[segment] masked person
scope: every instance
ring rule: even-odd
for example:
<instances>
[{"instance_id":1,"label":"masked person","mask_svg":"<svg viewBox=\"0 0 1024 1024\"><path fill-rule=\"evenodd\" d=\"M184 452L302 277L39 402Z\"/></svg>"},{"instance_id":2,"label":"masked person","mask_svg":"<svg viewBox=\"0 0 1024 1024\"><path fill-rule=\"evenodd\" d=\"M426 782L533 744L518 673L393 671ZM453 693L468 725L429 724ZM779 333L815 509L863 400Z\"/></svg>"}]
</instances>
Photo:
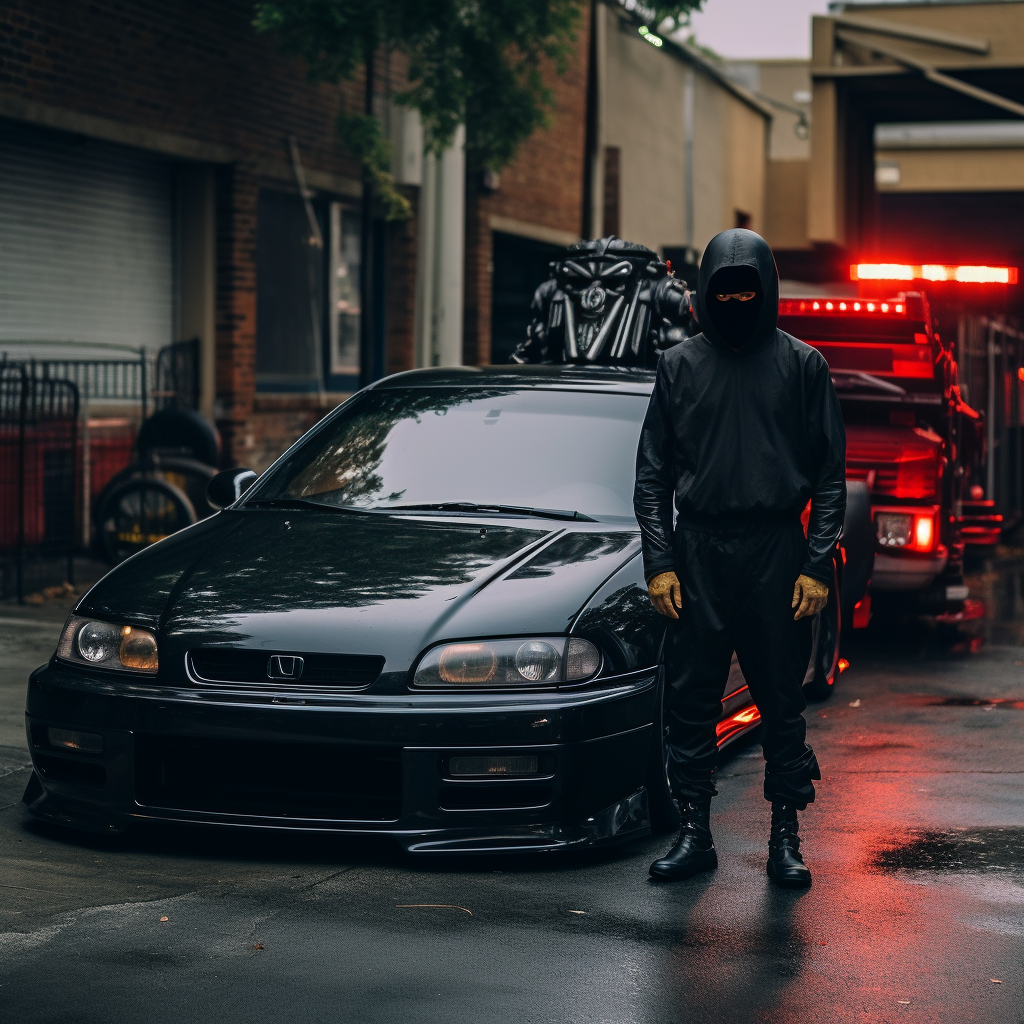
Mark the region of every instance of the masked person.
<instances>
[{"instance_id":1,"label":"masked person","mask_svg":"<svg viewBox=\"0 0 1024 1024\"><path fill-rule=\"evenodd\" d=\"M777 884L793 888L807 887L812 879L799 851L797 812L814 799L818 765L805 736L803 681L811 653L813 616L824 607L833 577L833 555L845 514L845 429L827 364L816 350L778 329L778 274L769 245L752 230L736 229L717 234L704 252L695 299L701 332L663 353L639 445L634 503L642 534L645 575L655 609L672 620L666 643L667 762L670 785L683 817L680 837L667 855L650 867L652 876L673 881L718 866L709 821L717 756L716 727L734 650L761 717L765 771L764 794L773 806L767 872ZM800 517L809 499L812 505L806 539ZM673 496L678 517L673 530Z\"/></svg>"}]
</instances>

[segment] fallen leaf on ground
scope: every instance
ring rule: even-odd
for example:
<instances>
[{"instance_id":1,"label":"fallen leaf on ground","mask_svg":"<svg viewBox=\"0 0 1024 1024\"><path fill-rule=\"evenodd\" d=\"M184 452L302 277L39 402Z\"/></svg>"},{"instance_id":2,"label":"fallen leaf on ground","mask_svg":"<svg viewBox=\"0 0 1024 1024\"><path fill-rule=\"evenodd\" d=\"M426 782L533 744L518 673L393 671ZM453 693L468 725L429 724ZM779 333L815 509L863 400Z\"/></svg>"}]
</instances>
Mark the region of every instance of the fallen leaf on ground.
<instances>
[{"instance_id":1,"label":"fallen leaf on ground","mask_svg":"<svg viewBox=\"0 0 1024 1024\"><path fill-rule=\"evenodd\" d=\"M849 703L850 708L851 707L860 707L861 705L861 701L862 700L858 699L854 701Z\"/></svg>"},{"instance_id":2,"label":"fallen leaf on ground","mask_svg":"<svg viewBox=\"0 0 1024 1024\"><path fill-rule=\"evenodd\" d=\"M161 923L162 922L166 922L170 919L166 916L164 916L160 918Z\"/></svg>"},{"instance_id":3,"label":"fallen leaf on ground","mask_svg":"<svg viewBox=\"0 0 1024 1024\"><path fill-rule=\"evenodd\" d=\"M999 984L1003 983L1001 979L990 978L990 982L998 984Z\"/></svg>"},{"instance_id":4,"label":"fallen leaf on ground","mask_svg":"<svg viewBox=\"0 0 1024 1024\"><path fill-rule=\"evenodd\" d=\"M263 944L262 943L258 943L253 946L254 951L255 950L263 950L264 948Z\"/></svg>"},{"instance_id":5,"label":"fallen leaf on ground","mask_svg":"<svg viewBox=\"0 0 1024 1024\"><path fill-rule=\"evenodd\" d=\"M415 909L419 908L438 909L455 909L463 912L473 917L472 911L460 906L454 905L421 904L415 905L396 905L396 909Z\"/></svg>"}]
</instances>

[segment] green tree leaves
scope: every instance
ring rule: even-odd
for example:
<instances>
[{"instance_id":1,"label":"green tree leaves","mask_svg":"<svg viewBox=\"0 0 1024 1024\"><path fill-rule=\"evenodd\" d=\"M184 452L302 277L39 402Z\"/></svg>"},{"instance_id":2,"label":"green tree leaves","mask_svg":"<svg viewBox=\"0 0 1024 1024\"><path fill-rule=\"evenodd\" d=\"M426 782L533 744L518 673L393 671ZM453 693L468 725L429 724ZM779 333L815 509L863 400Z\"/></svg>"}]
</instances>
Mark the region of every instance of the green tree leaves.
<instances>
[{"instance_id":1,"label":"green tree leaves","mask_svg":"<svg viewBox=\"0 0 1024 1024\"><path fill-rule=\"evenodd\" d=\"M255 5L255 28L275 34L283 51L303 58L314 81L337 82L351 80L375 53L399 51L408 59L409 87L392 96L395 101L420 111L429 150L439 152L449 145L459 124L466 123L467 154L478 165L498 170L512 159L521 143L546 122L553 96L542 75L547 64L560 73L566 71L587 0L262 0ZM407 216L408 205L389 176L390 152L378 119L370 115L345 114L338 118L338 127L347 146L362 162L390 216ZM685 23L690 11L699 8L703 0L646 4L627 2L622 5L652 25Z\"/></svg>"}]
</instances>

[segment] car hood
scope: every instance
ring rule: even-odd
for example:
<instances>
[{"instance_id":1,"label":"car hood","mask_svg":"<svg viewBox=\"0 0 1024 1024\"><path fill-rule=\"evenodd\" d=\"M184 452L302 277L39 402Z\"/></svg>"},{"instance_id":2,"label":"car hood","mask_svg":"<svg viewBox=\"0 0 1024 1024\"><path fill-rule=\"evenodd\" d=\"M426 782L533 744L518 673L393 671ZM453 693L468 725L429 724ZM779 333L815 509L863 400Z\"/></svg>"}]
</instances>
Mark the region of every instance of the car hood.
<instances>
[{"instance_id":1,"label":"car hood","mask_svg":"<svg viewBox=\"0 0 1024 1024\"><path fill-rule=\"evenodd\" d=\"M80 613L158 626L161 634L161 660L183 665L184 651L197 645L220 644L273 651L384 655L387 671L406 671L419 653L434 642L459 637L564 633L599 585L640 550L636 527L498 519L474 520L323 513L307 509L223 512L136 555L107 575L81 602Z\"/></svg>"}]
</instances>

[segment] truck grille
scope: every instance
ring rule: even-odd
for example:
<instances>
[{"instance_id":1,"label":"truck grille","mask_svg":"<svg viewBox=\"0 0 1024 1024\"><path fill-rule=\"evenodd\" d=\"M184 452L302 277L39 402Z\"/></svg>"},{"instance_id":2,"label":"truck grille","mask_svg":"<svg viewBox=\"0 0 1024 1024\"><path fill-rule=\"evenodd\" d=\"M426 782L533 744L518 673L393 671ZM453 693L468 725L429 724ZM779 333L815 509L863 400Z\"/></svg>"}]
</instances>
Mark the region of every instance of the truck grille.
<instances>
[{"instance_id":1,"label":"truck grille","mask_svg":"<svg viewBox=\"0 0 1024 1024\"><path fill-rule=\"evenodd\" d=\"M302 661L301 670L295 679L284 680L270 677L271 660L278 652L220 648L201 648L189 652L188 656L191 673L199 680L210 683L260 685L277 687L358 688L367 686L377 680L386 660L381 656L307 654L297 655ZM293 653L279 655L291 659L297 656Z\"/></svg>"},{"instance_id":2,"label":"truck grille","mask_svg":"<svg viewBox=\"0 0 1024 1024\"><path fill-rule=\"evenodd\" d=\"M853 481L867 481L870 493L882 495L895 496L897 491L898 475L898 469L896 465L877 465L859 464L849 459L847 465L847 479Z\"/></svg>"},{"instance_id":3,"label":"truck grille","mask_svg":"<svg viewBox=\"0 0 1024 1024\"><path fill-rule=\"evenodd\" d=\"M398 820L401 809L401 748L376 745L352 745L180 737L140 734L135 739L135 799L145 807L222 814L298 819L380 822Z\"/></svg>"}]
</instances>

